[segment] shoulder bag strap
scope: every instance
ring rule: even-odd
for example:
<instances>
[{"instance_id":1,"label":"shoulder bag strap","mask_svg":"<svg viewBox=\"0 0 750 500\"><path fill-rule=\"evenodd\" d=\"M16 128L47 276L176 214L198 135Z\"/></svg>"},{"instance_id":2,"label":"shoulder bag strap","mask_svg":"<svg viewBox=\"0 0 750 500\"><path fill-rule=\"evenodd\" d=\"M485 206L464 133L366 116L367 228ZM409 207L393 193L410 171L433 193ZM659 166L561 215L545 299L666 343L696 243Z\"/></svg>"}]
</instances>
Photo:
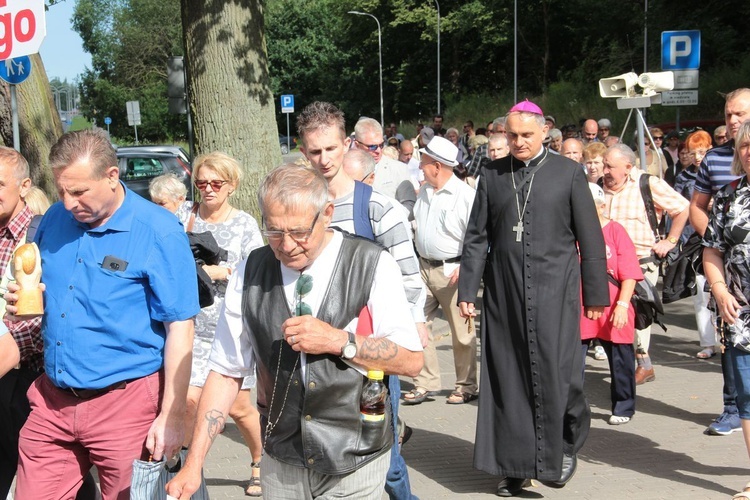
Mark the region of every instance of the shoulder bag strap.
<instances>
[{"instance_id":1,"label":"shoulder bag strap","mask_svg":"<svg viewBox=\"0 0 750 500\"><path fill-rule=\"evenodd\" d=\"M646 212L649 222L651 228L657 241L661 240L658 230L658 223L651 190L650 185L650 174L643 173L639 180L639 185Z\"/></svg>"},{"instance_id":2,"label":"shoulder bag strap","mask_svg":"<svg viewBox=\"0 0 750 500\"><path fill-rule=\"evenodd\" d=\"M199 208L199 203L196 202L195 201L191 210L191 214L187 225L186 232L192 232L196 216L198 212Z\"/></svg>"}]
</instances>

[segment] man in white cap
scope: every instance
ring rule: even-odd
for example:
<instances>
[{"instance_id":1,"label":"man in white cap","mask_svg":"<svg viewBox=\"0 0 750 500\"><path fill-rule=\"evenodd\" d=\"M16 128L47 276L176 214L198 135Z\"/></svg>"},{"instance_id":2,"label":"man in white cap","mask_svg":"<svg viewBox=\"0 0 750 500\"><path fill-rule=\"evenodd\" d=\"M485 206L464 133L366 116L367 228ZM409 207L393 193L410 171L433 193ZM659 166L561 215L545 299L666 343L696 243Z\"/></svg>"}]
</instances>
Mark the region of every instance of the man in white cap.
<instances>
[{"instance_id":1,"label":"man in white cap","mask_svg":"<svg viewBox=\"0 0 750 500\"><path fill-rule=\"evenodd\" d=\"M473 329L469 330L460 315L457 305L458 280L463 242L475 193L474 189L453 174L453 169L457 164L458 148L447 139L435 136L421 151L420 169L424 172L425 182L421 188L414 209L416 224L415 244L419 255L421 274L427 290L425 313L430 331L430 340L425 348L425 364L421 372L414 380L414 389L405 395L403 404L420 404L433 393L441 390L440 370L431 330L438 308L442 307L444 316L448 322L451 330L456 380L454 390L447 399L448 404L462 404L476 399L478 394L476 357L477 351L476 335Z\"/></svg>"},{"instance_id":2,"label":"man in white cap","mask_svg":"<svg viewBox=\"0 0 750 500\"><path fill-rule=\"evenodd\" d=\"M530 478L552 487L563 487L576 471L576 455L585 442L590 424L590 411L583 392L581 373L583 361L580 345L581 300L588 319L598 319L609 302L605 247L597 212L582 168L563 155L551 155L542 143L548 129L542 112L538 106L526 100L510 109L505 127L512 155L489 164L480 178L462 250L458 300L463 317L474 317L480 281L485 277L481 324L482 354L481 387L474 457L475 468L504 477L495 492L501 497L520 494Z\"/></svg>"}]
</instances>

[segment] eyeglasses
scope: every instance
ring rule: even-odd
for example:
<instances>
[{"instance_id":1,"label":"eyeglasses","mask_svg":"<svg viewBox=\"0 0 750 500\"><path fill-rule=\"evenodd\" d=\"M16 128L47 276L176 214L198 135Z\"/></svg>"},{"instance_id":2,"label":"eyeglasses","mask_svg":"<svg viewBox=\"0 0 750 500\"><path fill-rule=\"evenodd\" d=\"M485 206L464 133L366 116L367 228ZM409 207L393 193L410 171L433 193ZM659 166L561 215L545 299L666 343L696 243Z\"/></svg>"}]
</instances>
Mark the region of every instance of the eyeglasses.
<instances>
[{"instance_id":1,"label":"eyeglasses","mask_svg":"<svg viewBox=\"0 0 750 500\"><path fill-rule=\"evenodd\" d=\"M718 135L714 138L718 140L723 140L727 138L727 135Z\"/></svg>"},{"instance_id":2,"label":"eyeglasses","mask_svg":"<svg viewBox=\"0 0 750 500\"><path fill-rule=\"evenodd\" d=\"M314 230L316 224L321 212L319 211L313 220L311 226L308 230L294 230L290 231L270 230L263 229L260 233L270 241L274 242L278 242L282 241L285 235L289 235L296 243L303 243L308 240Z\"/></svg>"},{"instance_id":3,"label":"eyeglasses","mask_svg":"<svg viewBox=\"0 0 750 500\"><path fill-rule=\"evenodd\" d=\"M600 127L599 130L602 131L608 131L611 129L604 127Z\"/></svg>"},{"instance_id":4,"label":"eyeglasses","mask_svg":"<svg viewBox=\"0 0 750 500\"><path fill-rule=\"evenodd\" d=\"M312 309L310 305L302 301L305 296L310 293L313 287L313 279L312 275L302 274L299 277L295 286L295 300L296 304L295 311L295 316L312 315Z\"/></svg>"},{"instance_id":5,"label":"eyeglasses","mask_svg":"<svg viewBox=\"0 0 750 500\"><path fill-rule=\"evenodd\" d=\"M385 143L381 142L380 144L370 145L369 145L357 140L357 143L363 146L368 150L373 152L384 147Z\"/></svg>"},{"instance_id":6,"label":"eyeglasses","mask_svg":"<svg viewBox=\"0 0 750 500\"><path fill-rule=\"evenodd\" d=\"M663 136L653 136L654 141L661 140L663 140Z\"/></svg>"},{"instance_id":7,"label":"eyeglasses","mask_svg":"<svg viewBox=\"0 0 750 500\"><path fill-rule=\"evenodd\" d=\"M210 181L204 180L195 180L194 184L196 188L202 191L206 189L209 184L213 191L218 191L226 184L230 182L227 180L214 180Z\"/></svg>"}]
</instances>

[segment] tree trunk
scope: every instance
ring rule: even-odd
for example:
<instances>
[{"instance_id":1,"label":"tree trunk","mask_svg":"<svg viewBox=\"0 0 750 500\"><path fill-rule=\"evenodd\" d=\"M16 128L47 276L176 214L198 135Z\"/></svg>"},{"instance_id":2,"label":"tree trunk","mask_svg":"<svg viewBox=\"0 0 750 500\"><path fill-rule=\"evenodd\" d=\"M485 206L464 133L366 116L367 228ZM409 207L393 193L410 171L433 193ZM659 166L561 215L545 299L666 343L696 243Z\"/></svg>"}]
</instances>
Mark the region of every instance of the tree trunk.
<instances>
[{"instance_id":1,"label":"tree trunk","mask_svg":"<svg viewBox=\"0 0 750 500\"><path fill-rule=\"evenodd\" d=\"M19 132L21 152L29 163L32 182L45 191L52 201L57 199L52 173L48 166L49 151L62 134L62 125L55 106L46 72L39 54L31 55L32 70L27 80L16 86L19 118ZM13 147L12 119L10 93L10 86L3 81L0 87L0 137L4 146Z\"/></svg>"},{"instance_id":2,"label":"tree trunk","mask_svg":"<svg viewBox=\"0 0 750 500\"><path fill-rule=\"evenodd\" d=\"M189 94L189 102L193 115L197 154L218 150L235 157L243 167L245 178L233 197L233 204L257 217L259 213L257 202L257 188L267 172L281 163L274 109L275 101L271 92L264 29L264 18L261 0L208 0L204 2L181 0Z\"/></svg>"}]
</instances>

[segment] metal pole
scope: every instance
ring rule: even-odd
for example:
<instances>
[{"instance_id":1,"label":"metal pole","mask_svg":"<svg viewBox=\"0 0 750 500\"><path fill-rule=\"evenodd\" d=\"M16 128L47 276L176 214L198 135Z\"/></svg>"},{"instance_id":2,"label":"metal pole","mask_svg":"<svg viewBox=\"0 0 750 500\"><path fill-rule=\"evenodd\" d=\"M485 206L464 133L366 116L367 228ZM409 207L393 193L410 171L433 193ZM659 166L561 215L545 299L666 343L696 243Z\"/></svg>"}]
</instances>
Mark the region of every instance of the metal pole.
<instances>
[{"instance_id":1,"label":"metal pole","mask_svg":"<svg viewBox=\"0 0 750 500\"><path fill-rule=\"evenodd\" d=\"M438 1L434 0L437 8L437 114L440 115L441 113L441 62L440 57L441 53L440 36L440 7Z\"/></svg>"},{"instance_id":2,"label":"metal pole","mask_svg":"<svg viewBox=\"0 0 750 500\"><path fill-rule=\"evenodd\" d=\"M517 37L517 0L514 0L514 97L513 101L514 103L518 102L517 93L517 71L518 61L517 56L518 52Z\"/></svg>"},{"instance_id":3,"label":"metal pole","mask_svg":"<svg viewBox=\"0 0 750 500\"><path fill-rule=\"evenodd\" d=\"M372 17L376 21L378 29L379 62L380 84L380 105L381 123L381 127L384 128L384 114L383 91L383 81L382 58L382 50L381 27L379 21L376 16L368 13L357 11L348 11L349 14L359 15Z\"/></svg>"},{"instance_id":4,"label":"metal pole","mask_svg":"<svg viewBox=\"0 0 750 500\"><path fill-rule=\"evenodd\" d=\"M16 84L10 84L11 107L12 115L12 122L13 144L14 149L20 152L20 140L19 125L18 110L16 88Z\"/></svg>"},{"instance_id":5,"label":"metal pole","mask_svg":"<svg viewBox=\"0 0 750 500\"><path fill-rule=\"evenodd\" d=\"M137 145L139 144L137 132L137 125L134 125L135 137L135 145Z\"/></svg>"},{"instance_id":6,"label":"metal pole","mask_svg":"<svg viewBox=\"0 0 750 500\"><path fill-rule=\"evenodd\" d=\"M636 108L636 110L639 119L636 120L638 136L637 141L639 153L640 161L640 168L644 171L646 171L647 164L646 163L646 159L644 143L644 125L645 121L640 109Z\"/></svg>"},{"instance_id":7,"label":"metal pole","mask_svg":"<svg viewBox=\"0 0 750 500\"><path fill-rule=\"evenodd\" d=\"M287 151L291 153L291 149L290 126L290 116L289 118L290 113L286 113L287 131Z\"/></svg>"}]
</instances>

